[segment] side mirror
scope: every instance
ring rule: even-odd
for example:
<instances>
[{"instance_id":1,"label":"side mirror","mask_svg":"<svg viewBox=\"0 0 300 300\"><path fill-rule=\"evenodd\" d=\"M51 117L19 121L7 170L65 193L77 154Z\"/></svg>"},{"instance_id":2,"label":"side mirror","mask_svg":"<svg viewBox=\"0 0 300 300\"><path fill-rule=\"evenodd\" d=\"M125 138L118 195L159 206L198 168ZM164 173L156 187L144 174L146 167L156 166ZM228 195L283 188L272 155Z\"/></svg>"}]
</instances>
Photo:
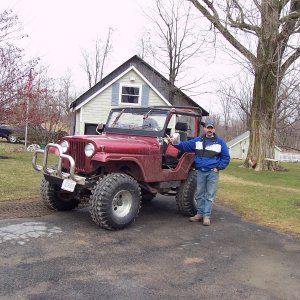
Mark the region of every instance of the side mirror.
<instances>
[{"instance_id":1,"label":"side mirror","mask_svg":"<svg viewBox=\"0 0 300 300\"><path fill-rule=\"evenodd\" d=\"M99 134L102 134L104 130L105 126L105 124L101 123L99 123L96 128L96 132Z\"/></svg>"},{"instance_id":2,"label":"side mirror","mask_svg":"<svg viewBox=\"0 0 300 300\"><path fill-rule=\"evenodd\" d=\"M174 145L178 145L180 142L180 134L177 132L175 132L172 137L173 141L173 143Z\"/></svg>"}]
</instances>

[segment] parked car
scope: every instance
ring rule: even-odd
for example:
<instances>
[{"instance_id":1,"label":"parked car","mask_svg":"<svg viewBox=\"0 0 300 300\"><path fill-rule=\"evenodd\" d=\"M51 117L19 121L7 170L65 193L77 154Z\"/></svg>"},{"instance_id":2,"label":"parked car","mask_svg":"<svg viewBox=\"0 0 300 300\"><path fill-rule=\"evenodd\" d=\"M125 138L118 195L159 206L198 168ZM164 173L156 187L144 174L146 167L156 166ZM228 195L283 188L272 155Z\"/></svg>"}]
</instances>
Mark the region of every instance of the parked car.
<instances>
[{"instance_id":1,"label":"parked car","mask_svg":"<svg viewBox=\"0 0 300 300\"><path fill-rule=\"evenodd\" d=\"M36 150L32 161L34 170L44 173L41 183L41 199L49 208L61 211L67 211L76 208L83 199L90 197L90 211L91 217L96 224L106 229L113 230L121 229L132 223L138 215L141 201L146 202L151 201L158 193L166 195L176 195L176 203L178 211L184 215L193 216L196 212L195 194L196 190L196 173L194 167L194 153L185 153L181 155L175 147L167 143L167 137L172 136L183 141L199 136L202 113L201 109L196 107L174 107L113 108L110 113L104 131L99 135L66 136L58 144L50 143L42 150ZM57 154L58 164L54 167L50 167L47 162L48 153ZM37 165L38 154L43 154L43 165ZM97 131L103 131L103 125L99 124Z\"/></svg>"},{"instance_id":2,"label":"parked car","mask_svg":"<svg viewBox=\"0 0 300 300\"><path fill-rule=\"evenodd\" d=\"M59 141L62 137L67 135L67 132L60 130L56 132L51 132L44 128L40 125L29 125L27 129L27 135L28 143L33 144L31 143L38 144L46 144L49 142L55 142ZM7 125L0 125L0 137L6 138L8 142L12 143L23 142L25 139L25 128L19 128L15 126Z\"/></svg>"},{"instance_id":3,"label":"parked car","mask_svg":"<svg viewBox=\"0 0 300 300\"><path fill-rule=\"evenodd\" d=\"M16 143L19 141L24 139L25 135L25 130L21 128L13 127L15 126L5 125L0 125L0 137L5 138L6 138L8 142L12 143Z\"/></svg>"}]
</instances>

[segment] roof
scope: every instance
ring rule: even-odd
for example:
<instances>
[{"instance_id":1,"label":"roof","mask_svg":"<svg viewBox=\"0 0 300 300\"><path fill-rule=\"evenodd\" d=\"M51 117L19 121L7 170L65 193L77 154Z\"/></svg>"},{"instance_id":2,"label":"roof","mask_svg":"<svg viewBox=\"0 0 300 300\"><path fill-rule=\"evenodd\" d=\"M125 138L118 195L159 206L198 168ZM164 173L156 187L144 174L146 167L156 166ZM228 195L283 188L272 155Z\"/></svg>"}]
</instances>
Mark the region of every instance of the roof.
<instances>
[{"instance_id":1,"label":"roof","mask_svg":"<svg viewBox=\"0 0 300 300\"><path fill-rule=\"evenodd\" d=\"M240 135L228 142L227 143L228 148L231 148L242 141L248 138L250 134L250 131L248 131L244 132L244 133Z\"/></svg>"},{"instance_id":2,"label":"roof","mask_svg":"<svg viewBox=\"0 0 300 300\"><path fill-rule=\"evenodd\" d=\"M233 147L237 144L247 139L250 135L250 131L247 131L242 134L231 140L232 141L227 142L227 145L229 149ZM275 145L275 148L279 151L281 152L282 151L279 147Z\"/></svg>"},{"instance_id":3,"label":"roof","mask_svg":"<svg viewBox=\"0 0 300 300\"><path fill-rule=\"evenodd\" d=\"M160 95L168 102L168 91L167 87L170 85L170 81L166 79L166 78L137 55L135 55L118 67L87 91L74 101L70 104L70 109L74 109L81 105L90 99L102 89L106 86L110 85L117 77L133 67L137 71L141 74ZM176 93L179 97L183 98L187 101L188 105L193 106L200 107L202 110L202 115L208 117L209 113L193 100L179 89L176 86ZM178 103L170 103L175 105Z\"/></svg>"}]
</instances>

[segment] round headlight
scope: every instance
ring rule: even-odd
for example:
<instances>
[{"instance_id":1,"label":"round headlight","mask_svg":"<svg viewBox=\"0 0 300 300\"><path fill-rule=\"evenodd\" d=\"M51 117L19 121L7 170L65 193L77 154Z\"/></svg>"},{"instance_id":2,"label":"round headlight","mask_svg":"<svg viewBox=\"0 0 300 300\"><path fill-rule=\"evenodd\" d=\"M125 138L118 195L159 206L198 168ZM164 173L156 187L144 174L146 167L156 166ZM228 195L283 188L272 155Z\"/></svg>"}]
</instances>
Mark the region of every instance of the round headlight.
<instances>
[{"instance_id":1,"label":"round headlight","mask_svg":"<svg viewBox=\"0 0 300 300\"><path fill-rule=\"evenodd\" d=\"M87 157L91 157L94 153L95 152L95 148L93 144L92 143L88 143L85 147L85 154Z\"/></svg>"},{"instance_id":2,"label":"round headlight","mask_svg":"<svg viewBox=\"0 0 300 300\"><path fill-rule=\"evenodd\" d=\"M63 140L60 144L62 148L63 153L66 153L68 151L69 147L69 143L68 142L64 140L64 142Z\"/></svg>"}]
</instances>

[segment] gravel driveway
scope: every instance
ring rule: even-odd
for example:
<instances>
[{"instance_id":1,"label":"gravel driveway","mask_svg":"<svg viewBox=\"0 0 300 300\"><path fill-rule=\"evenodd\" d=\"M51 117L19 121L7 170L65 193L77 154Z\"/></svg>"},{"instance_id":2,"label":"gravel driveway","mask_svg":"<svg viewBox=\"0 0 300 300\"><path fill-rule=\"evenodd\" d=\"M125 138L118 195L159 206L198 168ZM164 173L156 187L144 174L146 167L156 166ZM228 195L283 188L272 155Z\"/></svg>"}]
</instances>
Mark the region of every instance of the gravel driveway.
<instances>
[{"instance_id":1,"label":"gravel driveway","mask_svg":"<svg viewBox=\"0 0 300 300\"><path fill-rule=\"evenodd\" d=\"M174 197L158 196L149 204L143 207L136 222L124 230L113 232L99 229L90 219L87 206L67 213L59 212L33 217L10 219L3 218L0 222L0 250L1 254L0 273L0 299L167 299L300 299L300 241L290 237L242 220L239 216L220 206L215 207L212 226L205 227L198 223L190 223L187 218L176 213Z\"/></svg>"}]
</instances>

